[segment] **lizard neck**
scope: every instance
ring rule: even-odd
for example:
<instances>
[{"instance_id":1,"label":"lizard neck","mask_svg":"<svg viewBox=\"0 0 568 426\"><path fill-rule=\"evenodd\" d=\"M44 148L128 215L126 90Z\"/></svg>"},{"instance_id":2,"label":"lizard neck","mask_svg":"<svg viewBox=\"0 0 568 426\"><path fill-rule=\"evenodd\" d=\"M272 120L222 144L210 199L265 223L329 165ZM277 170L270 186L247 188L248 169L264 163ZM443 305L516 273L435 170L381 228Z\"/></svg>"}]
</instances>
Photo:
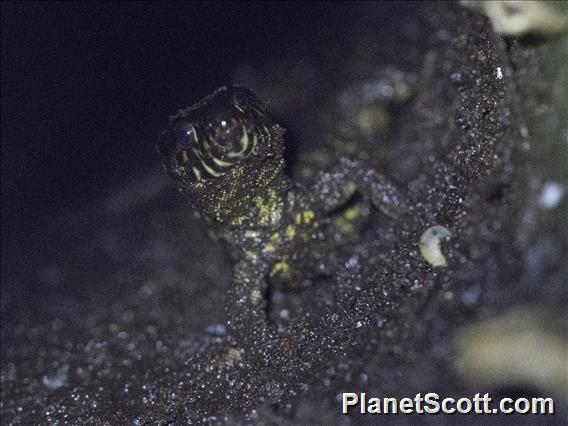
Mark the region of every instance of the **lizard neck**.
<instances>
[{"instance_id":1,"label":"lizard neck","mask_svg":"<svg viewBox=\"0 0 568 426\"><path fill-rule=\"evenodd\" d=\"M252 228L275 227L281 222L285 207L287 193L290 187L290 183L284 172L284 159L276 159L260 165L252 171L248 168L236 167L220 181L214 181L205 186L196 188L192 194L193 202L200 212L222 226L235 226L245 228Z\"/></svg>"}]
</instances>

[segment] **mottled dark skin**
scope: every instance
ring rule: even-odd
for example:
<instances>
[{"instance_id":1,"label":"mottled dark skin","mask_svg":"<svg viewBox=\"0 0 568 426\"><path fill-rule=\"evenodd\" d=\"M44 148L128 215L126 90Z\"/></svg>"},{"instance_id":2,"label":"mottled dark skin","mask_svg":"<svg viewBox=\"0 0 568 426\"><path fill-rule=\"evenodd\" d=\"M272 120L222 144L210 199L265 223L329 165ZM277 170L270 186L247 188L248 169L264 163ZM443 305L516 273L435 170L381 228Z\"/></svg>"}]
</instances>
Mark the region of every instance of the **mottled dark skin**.
<instances>
[{"instance_id":1,"label":"mottled dark skin","mask_svg":"<svg viewBox=\"0 0 568 426\"><path fill-rule=\"evenodd\" d=\"M211 222L217 234L227 241L236 258L233 282L230 286L226 303L229 337L233 347L249 351L275 341L277 336L267 317L265 297L266 288L272 280L296 281L328 271L327 258L333 248L357 237L361 223L373 206L396 218L408 208L398 191L384 176L356 161L341 159L337 166L316 176L314 185L309 189L291 181L284 173L284 130L270 118L265 104L248 89L241 87L223 87L201 101L171 117L168 128L162 134L157 150L168 173L200 213Z\"/></svg>"}]
</instances>

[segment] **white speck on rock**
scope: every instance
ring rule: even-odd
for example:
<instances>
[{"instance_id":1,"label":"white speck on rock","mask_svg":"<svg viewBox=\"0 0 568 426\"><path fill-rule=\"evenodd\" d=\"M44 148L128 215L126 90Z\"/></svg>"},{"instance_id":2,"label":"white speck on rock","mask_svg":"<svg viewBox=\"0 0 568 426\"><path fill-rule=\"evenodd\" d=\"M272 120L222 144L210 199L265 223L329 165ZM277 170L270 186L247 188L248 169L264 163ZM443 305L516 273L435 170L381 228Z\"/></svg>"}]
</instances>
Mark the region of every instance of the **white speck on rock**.
<instances>
[{"instance_id":1,"label":"white speck on rock","mask_svg":"<svg viewBox=\"0 0 568 426\"><path fill-rule=\"evenodd\" d=\"M49 375L44 375L42 378L42 383L49 389L54 390L64 386L67 380L69 367L68 365L64 365L64 366L58 369L55 374Z\"/></svg>"},{"instance_id":2,"label":"white speck on rock","mask_svg":"<svg viewBox=\"0 0 568 426\"><path fill-rule=\"evenodd\" d=\"M539 205L541 208L549 210L557 207L564 197L566 191L565 190L564 186L556 182L546 182L543 186L539 199Z\"/></svg>"}]
</instances>

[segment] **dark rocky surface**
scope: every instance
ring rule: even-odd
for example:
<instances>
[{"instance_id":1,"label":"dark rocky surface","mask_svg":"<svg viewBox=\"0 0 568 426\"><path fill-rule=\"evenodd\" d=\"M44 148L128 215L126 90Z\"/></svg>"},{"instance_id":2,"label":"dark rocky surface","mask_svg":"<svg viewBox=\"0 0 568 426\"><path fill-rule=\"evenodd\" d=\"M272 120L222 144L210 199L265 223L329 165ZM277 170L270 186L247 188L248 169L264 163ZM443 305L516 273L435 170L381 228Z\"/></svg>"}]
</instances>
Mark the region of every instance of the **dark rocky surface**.
<instances>
[{"instance_id":1,"label":"dark rocky surface","mask_svg":"<svg viewBox=\"0 0 568 426\"><path fill-rule=\"evenodd\" d=\"M263 79L254 73L263 66L253 64L236 73L269 100L289 131L291 168L295 174L311 149L325 149L328 122L322 118L339 88L357 84L376 68L392 65L420 75L412 99L396 108L391 132L369 151L373 165L406 186L417 207L415 216L422 231L435 224L446 226L453 236L443 247L449 267L433 270L417 250L421 232L409 232L395 222L377 217L358 243L337 251L337 277L300 290L276 287L271 293L271 318L284 332L301 336L296 358L284 353L258 353L256 363L243 366L234 376L204 383L186 373L194 356L209 347L222 344L225 337L223 299L231 279L231 263L220 245L211 243L202 223L176 194L160 170L131 181L85 207L61 212L46 228L32 236L26 261L2 264L2 401L0 405L2 424L184 424L188 421L237 424L374 424L378 420L396 423L454 424L456 417L430 416L377 418L340 415L339 394L344 391L401 397L427 391L457 397L478 393L548 395L550 388L534 388L533 383L496 383L486 389L466 381L457 371L455 337L467 325L496 316L514 306L543 307L558 318L560 341L566 338L567 199L552 207L541 200L548 181L566 187L566 105L556 93L566 90L566 80L559 76L565 38L534 45L500 39L481 15L453 4L429 4L419 7L402 7L406 14L385 29L385 37L375 39L374 23L393 6L359 5L348 18L345 33L338 30L338 44L291 66L290 79ZM490 420L520 424L566 424L566 399L558 396L555 417L515 416ZM226 385L226 401L211 400L208 389ZM487 423L488 417L461 416L463 423ZM355 58L347 66L339 58Z\"/></svg>"}]
</instances>

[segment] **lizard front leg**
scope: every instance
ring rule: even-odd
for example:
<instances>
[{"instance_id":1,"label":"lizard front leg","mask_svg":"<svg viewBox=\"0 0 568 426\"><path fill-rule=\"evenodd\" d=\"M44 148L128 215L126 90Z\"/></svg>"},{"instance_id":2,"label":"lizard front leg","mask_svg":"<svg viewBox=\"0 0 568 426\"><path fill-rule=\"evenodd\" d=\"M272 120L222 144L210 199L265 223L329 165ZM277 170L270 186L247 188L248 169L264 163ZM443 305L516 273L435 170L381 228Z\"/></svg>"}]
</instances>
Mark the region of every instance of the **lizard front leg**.
<instances>
[{"instance_id":1,"label":"lizard front leg","mask_svg":"<svg viewBox=\"0 0 568 426\"><path fill-rule=\"evenodd\" d=\"M317 197L315 201L324 212L329 213L342 206L357 192L367 197L374 206L389 216L396 218L406 215L412 210L410 202L405 198L397 187L383 175L377 172L360 161L341 158L338 164L330 170L319 174L313 189L313 193Z\"/></svg>"}]
</instances>

